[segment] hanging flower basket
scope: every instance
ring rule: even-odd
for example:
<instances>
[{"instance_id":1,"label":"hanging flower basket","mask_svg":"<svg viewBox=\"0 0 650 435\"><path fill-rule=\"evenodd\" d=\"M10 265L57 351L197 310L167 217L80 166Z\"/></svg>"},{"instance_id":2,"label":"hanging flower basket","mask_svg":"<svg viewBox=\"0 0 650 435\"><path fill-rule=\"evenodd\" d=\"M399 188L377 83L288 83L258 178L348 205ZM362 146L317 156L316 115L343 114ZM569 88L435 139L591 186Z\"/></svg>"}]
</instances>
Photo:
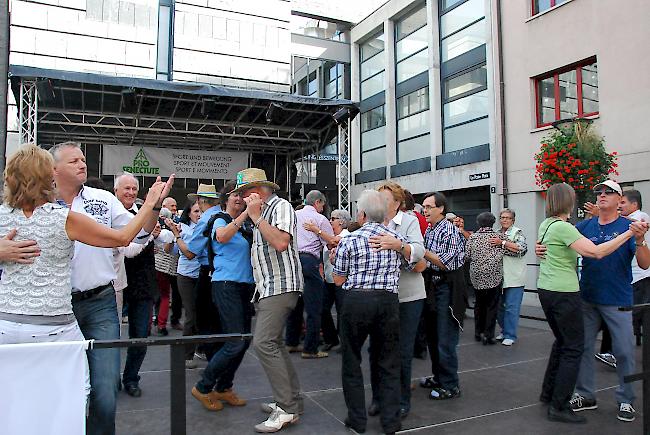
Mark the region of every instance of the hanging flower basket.
<instances>
[{"instance_id":1,"label":"hanging flower basket","mask_svg":"<svg viewBox=\"0 0 650 435\"><path fill-rule=\"evenodd\" d=\"M553 184L564 182L572 186L580 198L592 190L595 185L607 179L618 175L617 152L608 153L605 148L604 139L594 131L589 120L581 119L566 121L559 121L556 126L557 130L553 131L542 140L540 150L535 156L536 164L535 179L538 186L545 190Z\"/></svg>"}]
</instances>

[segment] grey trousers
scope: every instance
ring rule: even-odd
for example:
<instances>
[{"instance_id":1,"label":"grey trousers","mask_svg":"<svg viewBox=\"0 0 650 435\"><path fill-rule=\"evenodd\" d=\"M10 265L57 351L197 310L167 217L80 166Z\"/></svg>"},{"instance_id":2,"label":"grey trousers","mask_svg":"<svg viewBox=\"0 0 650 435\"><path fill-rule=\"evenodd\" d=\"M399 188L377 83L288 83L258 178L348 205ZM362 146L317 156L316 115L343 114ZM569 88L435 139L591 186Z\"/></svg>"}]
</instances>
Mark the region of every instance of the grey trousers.
<instances>
[{"instance_id":1,"label":"grey trousers","mask_svg":"<svg viewBox=\"0 0 650 435\"><path fill-rule=\"evenodd\" d=\"M300 387L298 378L283 340L283 331L287 318L295 307L300 293L296 291L260 299L255 305L257 316L253 341L253 347L272 387L275 402L286 412L294 414L303 413L303 400L300 394Z\"/></svg>"},{"instance_id":2,"label":"grey trousers","mask_svg":"<svg viewBox=\"0 0 650 435\"><path fill-rule=\"evenodd\" d=\"M197 279L181 275L177 275L178 288L185 311L185 316L183 328L183 336L197 335L198 331L196 324L196 283ZM185 346L186 360L192 360L194 356L196 345L190 344Z\"/></svg>"},{"instance_id":3,"label":"grey trousers","mask_svg":"<svg viewBox=\"0 0 650 435\"><path fill-rule=\"evenodd\" d=\"M619 383L615 393L617 402L633 404L635 397L632 384L623 382L624 376L633 374L635 369L634 338L632 322L632 313L618 311L618 306L601 305L593 304L583 301L584 338L585 342L576 387L576 392L589 399L595 399L594 358L596 337L603 320L608 327L612 338L613 353L617 361L616 369Z\"/></svg>"}]
</instances>

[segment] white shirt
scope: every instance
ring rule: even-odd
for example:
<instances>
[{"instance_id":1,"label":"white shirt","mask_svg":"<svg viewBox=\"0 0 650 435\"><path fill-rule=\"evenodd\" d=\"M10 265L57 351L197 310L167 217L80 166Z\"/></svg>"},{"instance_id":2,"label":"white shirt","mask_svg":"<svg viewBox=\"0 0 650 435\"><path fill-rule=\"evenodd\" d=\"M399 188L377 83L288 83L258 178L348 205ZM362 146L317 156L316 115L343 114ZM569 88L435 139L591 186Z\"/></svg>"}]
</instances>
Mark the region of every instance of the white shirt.
<instances>
[{"instance_id":1,"label":"white shirt","mask_svg":"<svg viewBox=\"0 0 650 435\"><path fill-rule=\"evenodd\" d=\"M406 238L411 250L411 256L408 260L410 264L414 264L421 260L424 256L424 242L417 217L398 211L391 221L390 220L387 226ZM400 303L409 302L426 298L426 293L424 285L424 281L421 274L405 270L400 274L398 294Z\"/></svg>"},{"instance_id":2,"label":"white shirt","mask_svg":"<svg viewBox=\"0 0 650 435\"><path fill-rule=\"evenodd\" d=\"M650 268L646 270L642 269L638 266L636 255L632 261L632 272L633 276L632 283L636 283L642 279L650 277ZM650 216L646 213L642 211L638 210L627 216L627 217L634 220L648 222L650 223ZM646 243L650 244L650 232L646 232L645 237Z\"/></svg>"},{"instance_id":3,"label":"white shirt","mask_svg":"<svg viewBox=\"0 0 650 435\"><path fill-rule=\"evenodd\" d=\"M72 263L72 272L71 281L73 292L90 290L100 286L109 284L116 279L116 273L113 263L113 249L95 247L75 241L75 248ZM116 229L124 227L134 217L113 194L104 190L83 186L78 194L74 199L71 206L72 211L83 214L94 219L101 224ZM148 239L148 233L142 229L134 241L138 243L146 243Z\"/></svg>"}]
</instances>

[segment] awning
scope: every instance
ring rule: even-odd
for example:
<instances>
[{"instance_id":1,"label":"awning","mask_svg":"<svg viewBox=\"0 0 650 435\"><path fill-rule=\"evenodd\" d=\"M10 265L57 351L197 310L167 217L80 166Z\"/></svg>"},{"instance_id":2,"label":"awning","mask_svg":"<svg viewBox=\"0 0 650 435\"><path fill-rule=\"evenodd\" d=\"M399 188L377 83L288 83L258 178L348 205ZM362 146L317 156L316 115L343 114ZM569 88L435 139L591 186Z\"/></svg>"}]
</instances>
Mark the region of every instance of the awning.
<instances>
[{"instance_id":1,"label":"awning","mask_svg":"<svg viewBox=\"0 0 650 435\"><path fill-rule=\"evenodd\" d=\"M72 140L90 144L103 144L187 148L211 150L235 150L282 155L294 158L314 152L333 141L337 133L337 125L332 115L341 109L349 108L352 117L358 112L354 103L348 100L332 100L263 91L241 89L197 83L175 82L46 69L11 65L9 75L16 101L20 101L21 82L35 82L38 96L37 131L39 144L46 145Z\"/></svg>"}]
</instances>

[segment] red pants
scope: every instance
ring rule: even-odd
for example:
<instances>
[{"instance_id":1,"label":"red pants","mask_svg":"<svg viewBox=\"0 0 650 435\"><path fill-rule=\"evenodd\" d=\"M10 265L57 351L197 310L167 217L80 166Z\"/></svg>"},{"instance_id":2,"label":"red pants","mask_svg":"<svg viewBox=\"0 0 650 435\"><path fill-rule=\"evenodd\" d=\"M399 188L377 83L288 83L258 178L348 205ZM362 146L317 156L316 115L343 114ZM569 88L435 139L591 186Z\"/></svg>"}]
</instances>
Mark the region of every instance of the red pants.
<instances>
[{"instance_id":1,"label":"red pants","mask_svg":"<svg viewBox=\"0 0 650 435\"><path fill-rule=\"evenodd\" d=\"M166 328L169 312L170 296L171 286L168 274L156 271L157 280L160 293L160 297L159 304L157 320L159 329Z\"/></svg>"}]
</instances>

